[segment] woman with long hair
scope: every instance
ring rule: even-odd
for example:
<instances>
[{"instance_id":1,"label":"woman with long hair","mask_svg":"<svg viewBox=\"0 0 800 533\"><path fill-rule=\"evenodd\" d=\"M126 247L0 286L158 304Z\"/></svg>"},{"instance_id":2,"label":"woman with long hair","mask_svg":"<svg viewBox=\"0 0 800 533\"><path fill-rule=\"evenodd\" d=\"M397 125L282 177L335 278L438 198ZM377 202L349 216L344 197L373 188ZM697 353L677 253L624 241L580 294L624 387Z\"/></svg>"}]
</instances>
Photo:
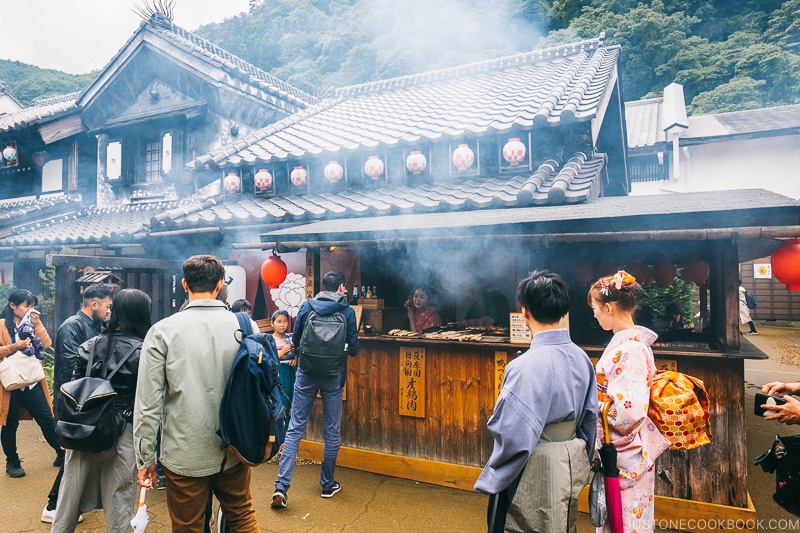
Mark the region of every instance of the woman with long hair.
<instances>
[{"instance_id":1,"label":"woman with long hair","mask_svg":"<svg viewBox=\"0 0 800 533\"><path fill-rule=\"evenodd\" d=\"M47 379L44 378L38 382L19 390L9 391L0 386L0 439L6 459L6 473L11 477L20 477L25 476L17 450L16 436L20 419L34 419L40 427L47 442L58 455L61 451L55 431L50 392L48 388ZM0 317L3 323L0 327L0 360L28 347L33 343L31 338L20 339L17 333L18 326L27 313L36 307L37 299L29 290L17 289L10 294ZM34 328L34 335L41 342L44 349L50 348L51 339L40 319L38 312L30 312L30 318Z\"/></svg>"},{"instance_id":2,"label":"woman with long hair","mask_svg":"<svg viewBox=\"0 0 800 533\"><path fill-rule=\"evenodd\" d=\"M442 322L435 303L435 296L433 290L427 287L419 286L413 291L404 305L407 310L410 331L421 333L426 329L437 326L441 326Z\"/></svg>"},{"instance_id":3,"label":"woman with long hair","mask_svg":"<svg viewBox=\"0 0 800 533\"><path fill-rule=\"evenodd\" d=\"M634 531L641 533L654 530L655 461L670 444L648 417L650 386L656 371L651 345L658 337L652 330L634 324L634 316L637 306L634 291L640 287L635 278L623 270L614 275L601 278L591 286L587 299L602 329L613 331L614 335L596 365L596 378L599 396L599 412L596 442L596 448L600 448L604 440L602 417L603 407L608 404L607 418L611 442L617 451L625 533ZM610 531L608 523L603 527L597 531Z\"/></svg>"},{"instance_id":4,"label":"woman with long hair","mask_svg":"<svg viewBox=\"0 0 800 533\"><path fill-rule=\"evenodd\" d=\"M80 513L99 508L105 509L106 532L128 533L136 499L137 475L132 428L133 407L136 390L141 343L151 325L150 296L137 289L123 289L114 298L110 320L104 333L82 344L79 349L73 380L85 376L89 358L93 351L92 376L103 377L120 367L110 380L116 392L115 409L117 415L119 436L114 448L98 453L89 453L72 450L67 450L59 496L51 532L72 532L76 527ZM119 366L128 352L132 354Z\"/></svg>"}]
</instances>

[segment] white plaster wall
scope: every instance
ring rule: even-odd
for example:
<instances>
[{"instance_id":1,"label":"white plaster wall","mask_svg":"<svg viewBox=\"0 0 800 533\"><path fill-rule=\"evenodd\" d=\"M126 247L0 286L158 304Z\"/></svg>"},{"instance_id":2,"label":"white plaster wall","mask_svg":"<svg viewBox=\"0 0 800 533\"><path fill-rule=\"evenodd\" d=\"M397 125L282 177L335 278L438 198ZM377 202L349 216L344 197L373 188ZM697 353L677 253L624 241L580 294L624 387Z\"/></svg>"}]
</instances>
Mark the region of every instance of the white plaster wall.
<instances>
[{"instance_id":1,"label":"white plaster wall","mask_svg":"<svg viewBox=\"0 0 800 533\"><path fill-rule=\"evenodd\" d=\"M677 180L637 183L632 184L631 195L639 195L760 188L800 200L800 135L787 136L751 139L743 139L681 147L680 176Z\"/></svg>"}]
</instances>

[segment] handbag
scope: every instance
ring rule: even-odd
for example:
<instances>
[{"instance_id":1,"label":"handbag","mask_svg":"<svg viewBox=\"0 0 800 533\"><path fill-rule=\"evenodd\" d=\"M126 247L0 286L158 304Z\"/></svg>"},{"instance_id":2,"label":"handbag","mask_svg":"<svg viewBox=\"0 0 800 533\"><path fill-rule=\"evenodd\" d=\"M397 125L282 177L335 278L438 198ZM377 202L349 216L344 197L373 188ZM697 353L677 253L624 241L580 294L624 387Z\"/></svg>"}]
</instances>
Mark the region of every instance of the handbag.
<instances>
[{"instance_id":1,"label":"handbag","mask_svg":"<svg viewBox=\"0 0 800 533\"><path fill-rule=\"evenodd\" d=\"M679 372L671 371L662 371L655 375L651 386L648 416L661 432L671 443L669 450L689 450L709 443L712 436L710 421L709 398L702 380Z\"/></svg>"},{"instance_id":2,"label":"handbag","mask_svg":"<svg viewBox=\"0 0 800 533\"><path fill-rule=\"evenodd\" d=\"M32 355L28 356L18 351L16 353L6 357L0 362L0 381L5 389L11 391L21 389L37 383L45 377L44 370L42 365L39 359Z\"/></svg>"},{"instance_id":3,"label":"handbag","mask_svg":"<svg viewBox=\"0 0 800 533\"><path fill-rule=\"evenodd\" d=\"M606 523L608 516L608 512L606 499L605 482L598 454L596 450L592 465L592 470L593 474L589 486L588 498L589 506L590 522L596 527L601 527Z\"/></svg>"},{"instance_id":4,"label":"handbag","mask_svg":"<svg viewBox=\"0 0 800 533\"><path fill-rule=\"evenodd\" d=\"M782 437L777 435L769 451L759 455L753 463L760 466L765 473L776 473L774 500L779 506L796 516L800 516L800 435Z\"/></svg>"}]
</instances>

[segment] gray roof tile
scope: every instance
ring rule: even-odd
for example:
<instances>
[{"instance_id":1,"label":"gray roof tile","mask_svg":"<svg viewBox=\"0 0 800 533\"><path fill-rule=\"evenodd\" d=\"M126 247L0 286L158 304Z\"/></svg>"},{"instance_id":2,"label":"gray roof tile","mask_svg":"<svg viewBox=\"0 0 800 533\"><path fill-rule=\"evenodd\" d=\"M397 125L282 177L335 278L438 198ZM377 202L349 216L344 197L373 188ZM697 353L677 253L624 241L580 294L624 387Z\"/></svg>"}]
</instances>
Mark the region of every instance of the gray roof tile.
<instances>
[{"instance_id":1,"label":"gray roof tile","mask_svg":"<svg viewBox=\"0 0 800 533\"><path fill-rule=\"evenodd\" d=\"M548 125L589 120L595 116L605 91L611 90L609 83L619 55L619 47L606 47L604 37L592 40L443 70L342 88L335 92L335 96L244 138L245 146L222 147L197 158L191 166L218 167L265 163L318 154L322 151L356 150L362 147L391 146L401 142L412 144L422 141L462 137L469 134L502 133L517 128L527 129Z\"/></svg>"}]
</instances>

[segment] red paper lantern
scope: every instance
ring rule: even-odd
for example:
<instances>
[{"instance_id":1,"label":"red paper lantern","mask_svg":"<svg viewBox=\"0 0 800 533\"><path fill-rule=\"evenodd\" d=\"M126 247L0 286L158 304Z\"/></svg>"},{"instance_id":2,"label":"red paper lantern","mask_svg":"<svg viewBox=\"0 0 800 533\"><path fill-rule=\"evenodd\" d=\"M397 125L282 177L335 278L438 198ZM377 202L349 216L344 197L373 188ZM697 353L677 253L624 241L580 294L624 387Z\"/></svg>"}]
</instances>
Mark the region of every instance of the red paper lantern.
<instances>
[{"instance_id":1,"label":"red paper lantern","mask_svg":"<svg viewBox=\"0 0 800 533\"><path fill-rule=\"evenodd\" d=\"M425 169L427 164L427 160L425 156L419 151L412 151L410 155L406 158L406 166L409 171L416 175L421 173Z\"/></svg>"},{"instance_id":2,"label":"red paper lantern","mask_svg":"<svg viewBox=\"0 0 800 533\"><path fill-rule=\"evenodd\" d=\"M308 172L301 166L295 166L293 171L291 172L290 177L293 184L298 187L306 185L308 180Z\"/></svg>"},{"instance_id":3,"label":"red paper lantern","mask_svg":"<svg viewBox=\"0 0 800 533\"><path fill-rule=\"evenodd\" d=\"M681 279L687 282L695 284L699 286L703 286L710 275L710 268L707 262L698 256L692 256L687 260L681 273Z\"/></svg>"},{"instance_id":4,"label":"red paper lantern","mask_svg":"<svg viewBox=\"0 0 800 533\"><path fill-rule=\"evenodd\" d=\"M254 183L257 188L262 191L268 189L272 186L272 176L267 169L260 169L254 176Z\"/></svg>"},{"instance_id":5,"label":"red paper lantern","mask_svg":"<svg viewBox=\"0 0 800 533\"><path fill-rule=\"evenodd\" d=\"M645 264L640 260L637 259L631 262L627 267L627 272L631 274L641 286L648 285L653 282L653 273L652 268Z\"/></svg>"},{"instance_id":6,"label":"red paper lantern","mask_svg":"<svg viewBox=\"0 0 800 533\"><path fill-rule=\"evenodd\" d=\"M783 241L782 246L772 254L771 259L772 272L777 279L786 285L788 290L796 291L800 290L800 239L788 239Z\"/></svg>"},{"instance_id":7,"label":"red paper lantern","mask_svg":"<svg viewBox=\"0 0 800 533\"><path fill-rule=\"evenodd\" d=\"M572 275L576 282L581 286L586 286L589 282L593 280L593 269L590 263L584 259L580 259L575 265L572 271Z\"/></svg>"},{"instance_id":8,"label":"red paper lantern","mask_svg":"<svg viewBox=\"0 0 800 533\"><path fill-rule=\"evenodd\" d=\"M374 156L370 156L364 166L364 170L367 175L373 180L378 180L384 172L384 162L376 155L372 155Z\"/></svg>"},{"instance_id":9,"label":"red paper lantern","mask_svg":"<svg viewBox=\"0 0 800 533\"><path fill-rule=\"evenodd\" d=\"M670 259L666 258L659 258L653 266L653 278L658 284L660 286L664 288L669 287L676 277L676 268Z\"/></svg>"},{"instance_id":10,"label":"red paper lantern","mask_svg":"<svg viewBox=\"0 0 800 533\"><path fill-rule=\"evenodd\" d=\"M474 162L474 153L470 148L468 144L460 144L454 151L452 155L452 162L457 168L459 172L465 171L471 167Z\"/></svg>"},{"instance_id":11,"label":"red paper lantern","mask_svg":"<svg viewBox=\"0 0 800 533\"><path fill-rule=\"evenodd\" d=\"M324 175L327 180L332 183L336 183L342 178L344 170L342 166L336 161L330 161L330 163L324 167Z\"/></svg>"},{"instance_id":12,"label":"red paper lantern","mask_svg":"<svg viewBox=\"0 0 800 533\"><path fill-rule=\"evenodd\" d=\"M525 144L520 141L520 138L510 138L508 143L505 144L503 148L503 158L512 166L517 166L525 159L526 149Z\"/></svg>"},{"instance_id":13,"label":"red paper lantern","mask_svg":"<svg viewBox=\"0 0 800 533\"><path fill-rule=\"evenodd\" d=\"M237 172L230 171L223 181L223 187L227 193L232 194L238 192L240 188L241 184L241 180Z\"/></svg>"},{"instance_id":14,"label":"red paper lantern","mask_svg":"<svg viewBox=\"0 0 800 533\"><path fill-rule=\"evenodd\" d=\"M263 281L271 288L278 288L282 282L286 279L288 270L287 266L273 250L273 255L267 258L267 260L262 264L260 273Z\"/></svg>"}]
</instances>

